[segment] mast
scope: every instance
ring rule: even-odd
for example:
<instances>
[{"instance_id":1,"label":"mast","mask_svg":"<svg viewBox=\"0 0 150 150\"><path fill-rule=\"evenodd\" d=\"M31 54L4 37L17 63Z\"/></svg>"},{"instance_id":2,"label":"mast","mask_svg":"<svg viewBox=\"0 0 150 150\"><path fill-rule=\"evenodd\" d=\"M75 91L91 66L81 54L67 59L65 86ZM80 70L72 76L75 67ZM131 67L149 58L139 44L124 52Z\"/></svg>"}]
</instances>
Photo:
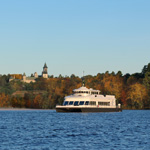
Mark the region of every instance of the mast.
<instances>
[{"instance_id":1,"label":"mast","mask_svg":"<svg viewBox=\"0 0 150 150\"><path fill-rule=\"evenodd\" d=\"M85 85L84 74L84 70L83 72L82 83L83 88Z\"/></svg>"}]
</instances>

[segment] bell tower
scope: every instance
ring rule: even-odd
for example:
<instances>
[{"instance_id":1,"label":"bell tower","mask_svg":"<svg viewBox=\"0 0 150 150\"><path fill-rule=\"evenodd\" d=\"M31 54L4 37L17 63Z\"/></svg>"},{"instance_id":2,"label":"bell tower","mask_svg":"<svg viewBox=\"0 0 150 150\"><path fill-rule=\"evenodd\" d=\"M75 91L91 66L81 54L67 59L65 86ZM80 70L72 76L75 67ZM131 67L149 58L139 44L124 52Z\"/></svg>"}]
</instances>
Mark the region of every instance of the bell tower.
<instances>
[{"instance_id":1,"label":"bell tower","mask_svg":"<svg viewBox=\"0 0 150 150\"><path fill-rule=\"evenodd\" d=\"M48 68L45 62L43 69L42 76L44 78L48 78Z\"/></svg>"}]
</instances>

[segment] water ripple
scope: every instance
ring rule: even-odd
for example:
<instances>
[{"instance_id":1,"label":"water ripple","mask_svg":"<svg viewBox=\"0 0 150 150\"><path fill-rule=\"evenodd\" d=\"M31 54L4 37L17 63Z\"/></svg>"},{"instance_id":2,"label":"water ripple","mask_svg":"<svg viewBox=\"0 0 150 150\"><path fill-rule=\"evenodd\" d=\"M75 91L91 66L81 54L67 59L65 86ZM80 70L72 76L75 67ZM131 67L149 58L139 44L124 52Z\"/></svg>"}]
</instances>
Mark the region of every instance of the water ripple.
<instances>
[{"instance_id":1,"label":"water ripple","mask_svg":"<svg viewBox=\"0 0 150 150\"><path fill-rule=\"evenodd\" d=\"M26 111L0 111L0 150L64 150L90 150L95 150L99 149L106 150L150 150L150 111L148 110L145 111L143 110L138 111L134 110L127 110L120 113L56 113L55 110L48 110L44 111L40 110Z\"/></svg>"}]
</instances>

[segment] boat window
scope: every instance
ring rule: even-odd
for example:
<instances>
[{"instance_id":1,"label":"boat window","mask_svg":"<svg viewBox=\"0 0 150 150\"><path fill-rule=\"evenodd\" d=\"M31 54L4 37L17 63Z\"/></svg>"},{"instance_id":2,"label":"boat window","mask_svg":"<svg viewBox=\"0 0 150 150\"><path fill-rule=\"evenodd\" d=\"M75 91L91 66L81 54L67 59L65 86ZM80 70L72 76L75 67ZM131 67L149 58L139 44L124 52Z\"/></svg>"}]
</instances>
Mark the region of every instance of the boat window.
<instances>
[{"instance_id":1,"label":"boat window","mask_svg":"<svg viewBox=\"0 0 150 150\"><path fill-rule=\"evenodd\" d=\"M110 102L98 102L98 105L106 106L110 106Z\"/></svg>"},{"instance_id":2,"label":"boat window","mask_svg":"<svg viewBox=\"0 0 150 150\"><path fill-rule=\"evenodd\" d=\"M84 101L80 101L79 104L80 105L84 105Z\"/></svg>"},{"instance_id":3,"label":"boat window","mask_svg":"<svg viewBox=\"0 0 150 150\"><path fill-rule=\"evenodd\" d=\"M75 101L74 104L74 106L77 106L79 102L80 101Z\"/></svg>"},{"instance_id":4,"label":"boat window","mask_svg":"<svg viewBox=\"0 0 150 150\"><path fill-rule=\"evenodd\" d=\"M73 105L73 101L71 101L70 100L69 105Z\"/></svg>"},{"instance_id":5,"label":"boat window","mask_svg":"<svg viewBox=\"0 0 150 150\"><path fill-rule=\"evenodd\" d=\"M68 105L68 101L66 101L65 100L64 105Z\"/></svg>"},{"instance_id":6,"label":"boat window","mask_svg":"<svg viewBox=\"0 0 150 150\"><path fill-rule=\"evenodd\" d=\"M89 105L89 101L87 101L86 100L85 105Z\"/></svg>"},{"instance_id":7,"label":"boat window","mask_svg":"<svg viewBox=\"0 0 150 150\"><path fill-rule=\"evenodd\" d=\"M98 92L94 92L90 93L94 95L95 94L99 95L98 94Z\"/></svg>"},{"instance_id":8,"label":"boat window","mask_svg":"<svg viewBox=\"0 0 150 150\"><path fill-rule=\"evenodd\" d=\"M90 101L90 105L96 105L96 101Z\"/></svg>"}]
</instances>

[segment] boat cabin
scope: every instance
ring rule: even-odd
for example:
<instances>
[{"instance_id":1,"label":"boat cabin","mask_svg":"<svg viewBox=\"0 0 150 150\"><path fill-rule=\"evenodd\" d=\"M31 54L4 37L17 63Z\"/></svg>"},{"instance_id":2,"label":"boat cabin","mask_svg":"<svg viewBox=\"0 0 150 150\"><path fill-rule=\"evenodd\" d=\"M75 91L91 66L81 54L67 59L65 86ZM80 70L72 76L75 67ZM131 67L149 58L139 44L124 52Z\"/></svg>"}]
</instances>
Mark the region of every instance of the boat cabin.
<instances>
[{"instance_id":1,"label":"boat cabin","mask_svg":"<svg viewBox=\"0 0 150 150\"><path fill-rule=\"evenodd\" d=\"M63 106L91 106L95 107L94 106L98 107L102 106L100 107L108 107L112 106L116 107L116 100L114 95L105 95L107 96L101 95L99 90L93 90L92 88L88 89L88 88L82 86L82 87L73 90L73 94L69 96L66 96L64 101Z\"/></svg>"}]
</instances>

